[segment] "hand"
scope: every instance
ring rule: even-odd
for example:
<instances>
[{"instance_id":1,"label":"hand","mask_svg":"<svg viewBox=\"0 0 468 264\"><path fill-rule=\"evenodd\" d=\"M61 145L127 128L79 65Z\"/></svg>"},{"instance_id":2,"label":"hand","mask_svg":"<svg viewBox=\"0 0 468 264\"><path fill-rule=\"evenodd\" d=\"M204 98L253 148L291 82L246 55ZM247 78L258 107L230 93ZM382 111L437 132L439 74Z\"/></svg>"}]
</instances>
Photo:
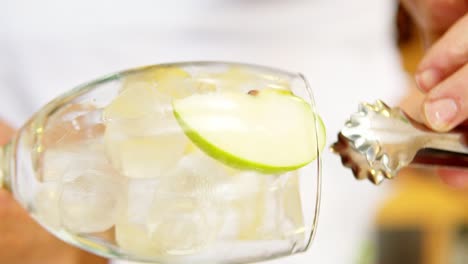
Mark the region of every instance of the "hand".
<instances>
[{"instance_id":1,"label":"hand","mask_svg":"<svg viewBox=\"0 0 468 264\"><path fill-rule=\"evenodd\" d=\"M426 95L423 107L423 111L425 119L428 125L435 130L440 131L448 131L464 122L468 117L468 13L458 21L429 49L420 63L418 69L416 76L416 81L419 87Z\"/></svg>"},{"instance_id":2,"label":"hand","mask_svg":"<svg viewBox=\"0 0 468 264\"><path fill-rule=\"evenodd\" d=\"M64 264L87 263L107 263L106 260L90 254L73 247L59 240L46 231L30 218L28 214L13 198L7 191L0 189L0 263L18 264L47 263L52 264L56 263ZM0 145L6 143L13 134L13 130L0 120Z\"/></svg>"},{"instance_id":3,"label":"hand","mask_svg":"<svg viewBox=\"0 0 468 264\"><path fill-rule=\"evenodd\" d=\"M428 127L441 132L449 131L455 127L463 124L468 118L468 1L462 0L447 1L441 0L401 0L419 26L425 38L427 44L431 45L419 65L415 78L417 85L424 94L421 107L416 115L420 115ZM468 173L464 171L441 169L437 171L447 183L459 187L468 187ZM416 119L421 119L417 116L412 116Z\"/></svg>"}]
</instances>

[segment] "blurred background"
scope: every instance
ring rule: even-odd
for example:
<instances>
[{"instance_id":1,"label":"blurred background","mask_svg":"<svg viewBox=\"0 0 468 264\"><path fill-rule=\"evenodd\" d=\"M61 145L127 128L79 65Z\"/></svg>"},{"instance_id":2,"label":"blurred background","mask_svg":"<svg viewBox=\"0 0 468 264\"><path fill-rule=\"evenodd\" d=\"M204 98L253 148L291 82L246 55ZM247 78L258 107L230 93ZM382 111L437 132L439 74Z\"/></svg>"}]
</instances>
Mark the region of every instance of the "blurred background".
<instances>
[{"instance_id":1,"label":"blurred background","mask_svg":"<svg viewBox=\"0 0 468 264\"><path fill-rule=\"evenodd\" d=\"M191 60L212 60L235 61L267 65L292 71L302 72L312 85L316 102L327 127L329 144L333 142L347 117L356 110L359 102L381 99L391 105L410 100L411 75L422 53L421 44L416 30L407 16L399 10L397 1L379 0L185 0L173 1L141 0L129 1L109 0L53 1L0 0L0 117L18 127L33 113L53 98L79 84L111 72L142 65ZM339 158L326 152L323 162L323 188L322 207L318 232L312 247L307 253L270 262L292 264L296 263L417 264L447 263L452 264L468 264L468 194L445 187L430 171L407 170L395 181L376 187L367 182L356 182L349 170L342 167Z\"/></svg>"}]
</instances>

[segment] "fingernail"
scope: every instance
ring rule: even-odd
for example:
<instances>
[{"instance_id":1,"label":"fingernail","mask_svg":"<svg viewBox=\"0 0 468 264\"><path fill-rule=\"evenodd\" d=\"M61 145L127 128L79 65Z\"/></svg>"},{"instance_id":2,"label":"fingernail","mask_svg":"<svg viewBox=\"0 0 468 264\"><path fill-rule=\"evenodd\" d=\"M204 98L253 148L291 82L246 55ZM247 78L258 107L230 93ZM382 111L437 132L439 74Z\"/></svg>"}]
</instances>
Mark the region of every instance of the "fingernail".
<instances>
[{"instance_id":1,"label":"fingernail","mask_svg":"<svg viewBox=\"0 0 468 264\"><path fill-rule=\"evenodd\" d=\"M433 88L440 80L440 76L439 72L433 69L428 69L416 75L415 79L418 86L421 90L426 92Z\"/></svg>"},{"instance_id":2,"label":"fingernail","mask_svg":"<svg viewBox=\"0 0 468 264\"><path fill-rule=\"evenodd\" d=\"M450 123L456 116L458 111L458 107L455 101L451 99L441 99L425 103L424 108L425 116L427 121L433 129L441 131L445 130L449 127Z\"/></svg>"}]
</instances>

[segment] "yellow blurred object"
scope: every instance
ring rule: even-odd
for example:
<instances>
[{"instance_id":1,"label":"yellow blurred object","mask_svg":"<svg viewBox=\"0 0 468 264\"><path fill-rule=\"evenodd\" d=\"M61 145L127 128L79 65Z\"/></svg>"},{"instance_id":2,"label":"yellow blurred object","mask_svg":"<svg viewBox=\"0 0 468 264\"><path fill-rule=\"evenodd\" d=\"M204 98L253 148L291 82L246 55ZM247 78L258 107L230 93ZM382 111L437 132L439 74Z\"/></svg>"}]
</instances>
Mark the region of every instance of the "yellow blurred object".
<instances>
[{"instance_id":1,"label":"yellow blurred object","mask_svg":"<svg viewBox=\"0 0 468 264\"><path fill-rule=\"evenodd\" d=\"M378 215L378 222L380 226L389 226L393 227L397 226L420 225L428 226L439 225L451 225L461 221L466 214L464 204L467 195L460 191L456 191L440 183L432 172L427 170L407 169L398 176L401 178L411 178L409 179L402 179L401 183L397 184L395 192L386 202L381 208Z\"/></svg>"},{"instance_id":2,"label":"yellow blurred object","mask_svg":"<svg viewBox=\"0 0 468 264\"><path fill-rule=\"evenodd\" d=\"M421 233L421 264L436 264L451 263L453 252L457 244L456 239L458 230L464 227L468 226L468 193L461 190L456 190L442 183L434 174L427 170L415 169L407 169L398 176L399 178L395 184L395 192L383 203L378 212L377 217L377 226L379 230L385 230L388 232L416 231Z\"/></svg>"}]
</instances>

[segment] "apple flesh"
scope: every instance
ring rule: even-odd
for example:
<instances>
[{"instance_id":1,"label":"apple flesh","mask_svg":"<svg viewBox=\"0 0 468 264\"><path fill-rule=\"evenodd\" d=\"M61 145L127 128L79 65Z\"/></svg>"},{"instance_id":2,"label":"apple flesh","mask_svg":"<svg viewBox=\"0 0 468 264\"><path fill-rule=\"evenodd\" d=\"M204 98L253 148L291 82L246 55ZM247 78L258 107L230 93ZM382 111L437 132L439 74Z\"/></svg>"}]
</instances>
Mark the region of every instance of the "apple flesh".
<instances>
[{"instance_id":1,"label":"apple flesh","mask_svg":"<svg viewBox=\"0 0 468 264\"><path fill-rule=\"evenodd\" d=\"M173 100L173 109L176 119L183 129L186 135L203 151L214 158L228 165L242 169L251 169L269 173L278 173L297 169L315 160L325 144L325 129L323 123L307 102L288 91L266 89L247 93L224 92L204 94L196 94L183 99Z\"/></svg>"}]
</instances>

